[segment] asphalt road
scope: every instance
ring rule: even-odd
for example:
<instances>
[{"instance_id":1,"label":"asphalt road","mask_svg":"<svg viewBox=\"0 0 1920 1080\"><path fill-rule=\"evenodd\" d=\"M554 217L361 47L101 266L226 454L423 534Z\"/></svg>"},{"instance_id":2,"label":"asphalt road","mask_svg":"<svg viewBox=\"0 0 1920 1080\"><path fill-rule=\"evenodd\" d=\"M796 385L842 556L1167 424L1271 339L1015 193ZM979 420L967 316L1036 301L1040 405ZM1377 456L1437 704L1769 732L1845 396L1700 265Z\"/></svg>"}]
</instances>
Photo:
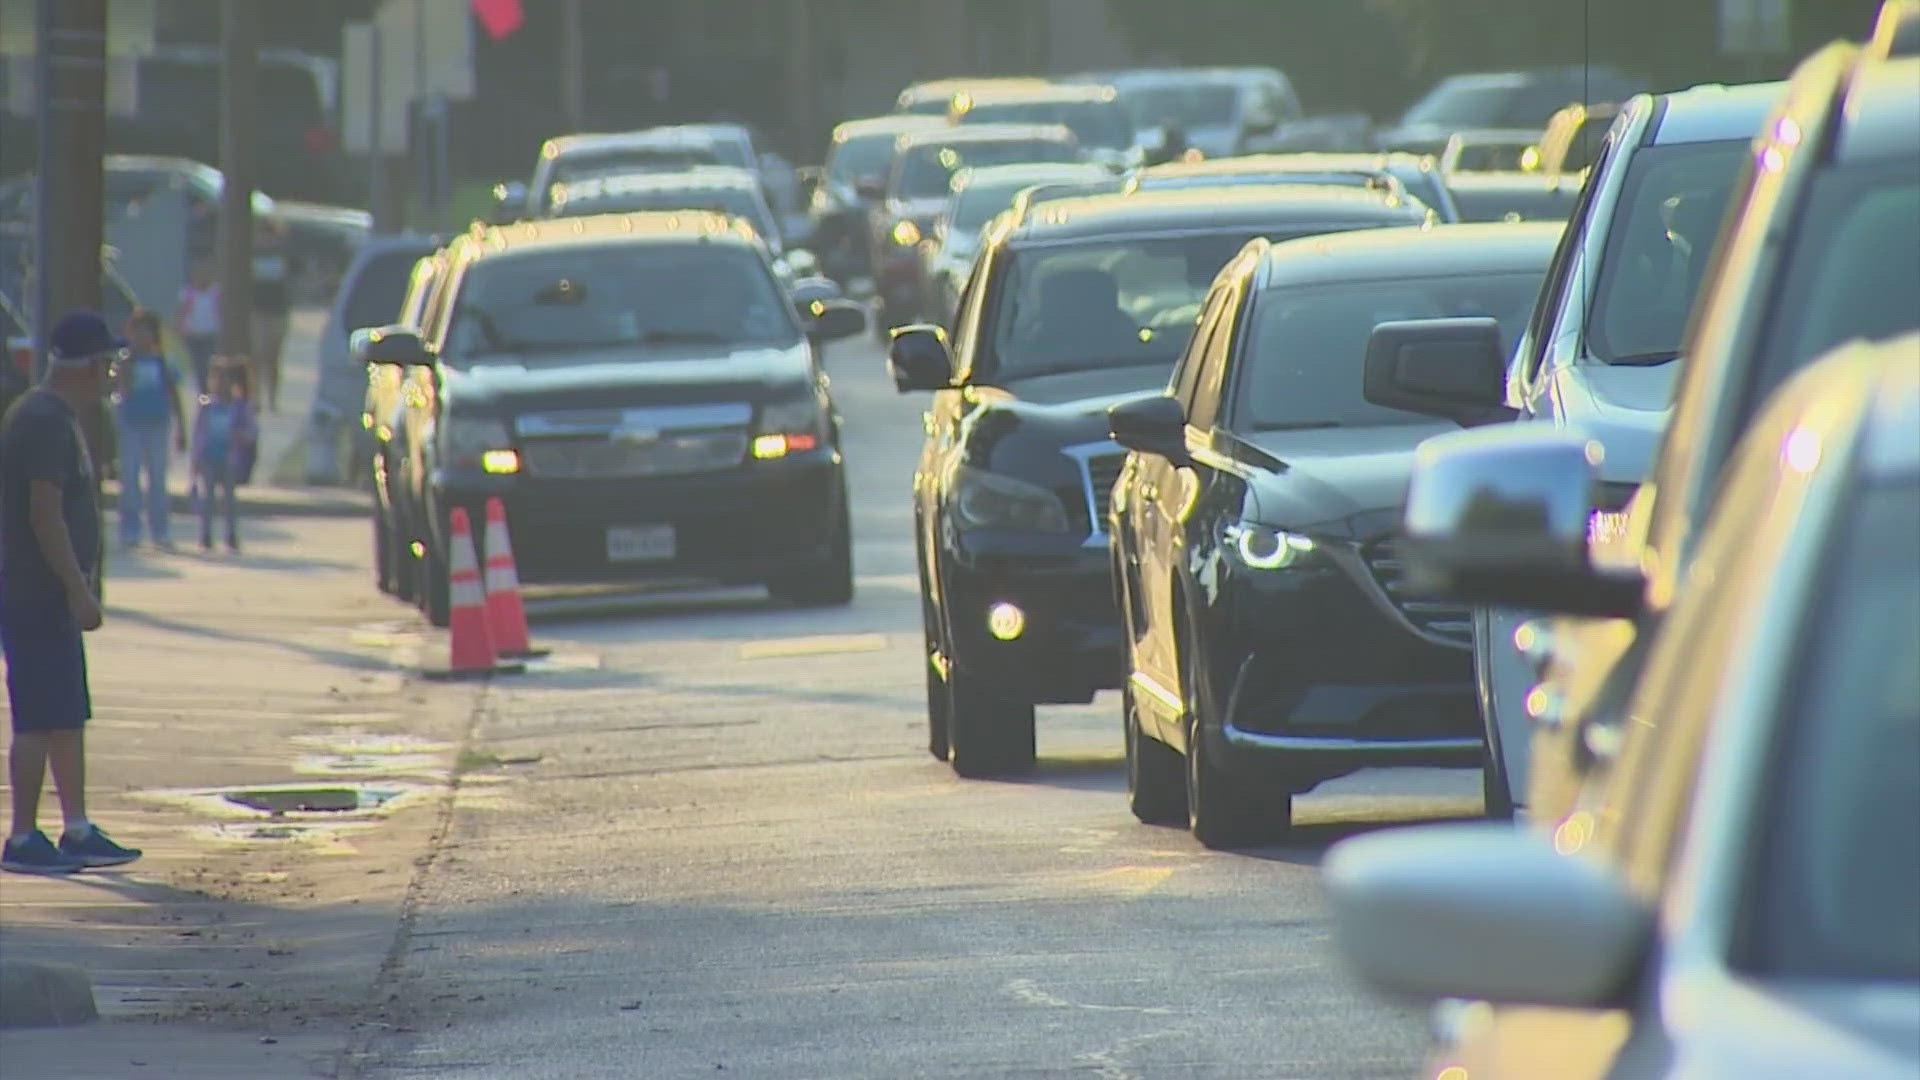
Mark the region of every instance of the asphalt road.
<instances>
[{"instance_id":1,"label":"asphalt road","mask_svg":"<svg viewBox=\"0 0 1920 1080\"><path fill-rule=\"evenodd\" d=\"M477 713L440 845L418 881L380 988L386 1026L356 1056L358 1076L915 1078L919 1077L1410 1077L1418 1071L1425 1017L1381 1003L1348 979L1331 950L1315 864L1330 841L1382 823L1478 813L1477 775L1437 770L1360 773L1299 800L1290 843L1229 853L1204 852L1184 831L1138 825L1124 806L1117 699L1041 711L1038 773L1016 782L964 782L927 756L907 492L925 400L892 394L873 345L836 344L828 362L845 416L855 504L859 598L851 608L821 613L776 607L752 591L644 600L568 597L535 600L535 636L564 656L598 656L600 667L494 682Z\"/></svg>"}]
</instances>

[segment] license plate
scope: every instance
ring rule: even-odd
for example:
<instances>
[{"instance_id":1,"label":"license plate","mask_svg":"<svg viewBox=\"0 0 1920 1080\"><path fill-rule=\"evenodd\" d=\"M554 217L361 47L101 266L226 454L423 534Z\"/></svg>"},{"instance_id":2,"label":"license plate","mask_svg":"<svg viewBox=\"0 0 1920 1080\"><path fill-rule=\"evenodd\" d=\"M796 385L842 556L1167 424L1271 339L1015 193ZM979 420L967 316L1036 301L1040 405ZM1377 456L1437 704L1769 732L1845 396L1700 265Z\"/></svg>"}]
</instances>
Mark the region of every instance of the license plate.
<instances>
[{"instance_id":1,"label":"license plate","mask_svg":"<svg viewBox=\"0 0 1920 1080\"><path fill-rule=\"evenodd\" d=\"M612 526L607 529L606 540L607 558L612 562L661 561L674 559L676 552L676 534L673 525L644 525L640 526Z\"/></svg>"}]
</instances>

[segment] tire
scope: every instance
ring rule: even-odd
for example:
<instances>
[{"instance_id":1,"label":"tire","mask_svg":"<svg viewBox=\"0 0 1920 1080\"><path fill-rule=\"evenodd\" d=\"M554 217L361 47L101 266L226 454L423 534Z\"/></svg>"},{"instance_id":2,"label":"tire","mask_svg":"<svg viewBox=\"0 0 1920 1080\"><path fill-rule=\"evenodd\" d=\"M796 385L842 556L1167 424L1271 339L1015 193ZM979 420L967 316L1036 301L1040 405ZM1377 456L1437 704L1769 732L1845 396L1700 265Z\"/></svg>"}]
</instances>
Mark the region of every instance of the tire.
<instances>
[{"instance_id":1,"label":"tire","mask_svg":"<svg viewBox=\"0 0 1920 1080\"><path fill-rule=\"evenodd\" d=\"M379 592L389 595L395 595L397 574L395 565L392 532L387 513L376 503L372 515L372 524L376 586Z\"/></svg>"},{"instance_id":2,"label":"tire","mask_svg":"<svg viewBox=\"0 0 1920 1080\"><path fill-rule=\"evenodd\" d=\"M1130 688L1123 688L1123 721L1125 729L1126 760L1129 808L1140 822L1158 825L1181 825L1187 822L1186 781L1182 756L1166 744L1145 734L1140 727L1138 709Z\"/></svg>"},{"instance_id":3,"label":"tire","mask_svg":"<svg viewBox=\"0 0 1920 1080\"><path fill-rule=\"evenodd\" d=\"M1211 761L1205 745L1206 719L1213 715L1210 685L1201 677L1189 634L1180 636L1182 682L1187 704L1186 794L1188 825L1195 838L1206 848L1219 849L1251 841L1277 839L1285 834L1291 823L1291 792L1261 792L1241 778L1220 770Z\"/></svg>"},{"instance_id":4,"label":"tire","mask_svg":"<svg viewBox=\"0 0 1920 1080\"><path fill-rule=\"evenodd\" d=\"M829 546L829 552L825 559L802 570L768 582L767 587L774 598L800 605L813 607L844 606L852 602L855 593L850 528L843 481L839 498L841 509Z\"/></svg>"},{"instance_id":5,"label":"tire","mask_svg":"<svg viewBox=\"0 0 1920 1080\"><path fill-rule=\"evenodd\" d=\"M936 761L945 762L949 759L949 704L946 684L933 661L933 655L940 645L923 570L921 576L923 619L923 642L922 658L925 678L928 724L928 751Z\"/></svg>"},{"instance_id":6,"label":"tire","mask_svg":"<svg viewBox=\"0 0 1920 1080\"><path fill-rule=\"evenodd\" d=\"M994 694L982 681L950 663L946 682L950 762L956 774L972 779L1030 772L1035 762L1035 709L1031 703L1010 700Z\"/></svg>"}]
</instances>

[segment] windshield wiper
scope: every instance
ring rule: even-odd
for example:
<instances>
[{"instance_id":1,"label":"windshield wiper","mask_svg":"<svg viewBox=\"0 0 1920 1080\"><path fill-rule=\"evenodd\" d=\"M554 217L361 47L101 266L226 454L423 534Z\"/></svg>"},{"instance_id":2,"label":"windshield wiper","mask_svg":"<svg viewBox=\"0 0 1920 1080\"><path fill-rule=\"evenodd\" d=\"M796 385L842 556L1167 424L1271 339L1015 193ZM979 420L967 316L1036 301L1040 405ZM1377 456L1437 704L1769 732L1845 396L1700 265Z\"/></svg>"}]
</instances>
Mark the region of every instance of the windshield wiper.
<instances>
[{"instance_id":1,"label":"windshield wiper","mask_svg":"<svg viewBox=\"0 0 1920 1080\"><path fill-rule=\"evenodd\" d=\"M1327 421L1303 421L1279 424L1261 425L1258 430L1265 432L1300 431L1307 430L1338 428L1345 426L1341 421L1325 420Z\"/></svg>"},{"instance_id":2,"label":"windshield wiper","mask_svg":"<svg viewBox=\"0 0 1920 1080\"><path fill-rule=\"evenodd\" d=\"M1614 366L1657 366L1677 360L1679 354L1677 350L1665 350L1628 355L1614 358L1607 362Z\"/></svg>"}]
</instances>

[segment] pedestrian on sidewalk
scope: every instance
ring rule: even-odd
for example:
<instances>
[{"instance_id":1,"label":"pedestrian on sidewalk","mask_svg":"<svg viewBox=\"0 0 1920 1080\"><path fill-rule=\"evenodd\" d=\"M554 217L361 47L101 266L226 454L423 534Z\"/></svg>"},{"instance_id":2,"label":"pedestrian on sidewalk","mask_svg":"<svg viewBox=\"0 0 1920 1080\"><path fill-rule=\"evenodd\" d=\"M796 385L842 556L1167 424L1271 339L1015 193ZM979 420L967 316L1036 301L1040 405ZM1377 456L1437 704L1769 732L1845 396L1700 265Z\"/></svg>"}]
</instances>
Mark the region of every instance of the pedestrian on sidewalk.
<instances>
[{"instance_id":1,"label":"pedestrian on sidewalk","mask_svg":"<svg viewBox=\"0 0 1920 1080\"><path fill-rule=\"evenodd\" d=\"M237 486L249 480L258 446L258 425L251 401L246 364L224 359L216 362L211 371L212 390L202 401L194 429L193 462L201 521L201 548L212 550L215 512L224 509L227 548L236 554L240 549L237 531Z\"/></svg>"},{"instance_id":2,"label":"pedestrian on sidewalk","mask_svg":"<svg viewBox=\"0 0 1920 1080\"><path fill-rule=\"evenodd\" d=\"M210 365L217 347L221 328L220 291L211 257L203 254L194 257L189 284L183 287L175 313L175 328L188 349L197 393L203 395L208 394Z\"/></svg>"},{"instance_id":3,"label":"pedestrian on sidewalk","mask_svg":"<svg viewBox=\"0 0 1920 1080\"><path fill-rule=\"evenodd\" d=\"M13 736L8 755L12 806L11 828L0 855L0 869L28 873L60 874L134 861L142 852L116 844L87 819L83 727L92 714L82 634L102 625L102 610L91 581L99 551L100 517L92 463L78 420L79 410L98 406L107 388L111 366L127 347L96 313L81 311L66 315L50 333L51 354L45 381L19 398L0 420L0 650L5 654ZM38 803L50 765L66 825L58 847L38 828Z\"/></svg>"},{"instance_id":4,"label":"pedestrian on sidewalk","mask_svg":"<svg viewBox=\"0 0 1920 1080\"><path fill-rule=\"evenodd\" d=\"M255 219L255 238L252 262L253 284L252 290L251 341L260 401L266 413L277 412L282 349L288 330L291 304L289 260L285 252L285 225L263 217Z\"/></svg>"},{"instance_id":5,"label":"pedestrian on sidewalk","mask_svg":"<svg viewBox=\"0 0 1920 1080\"><path fill-rule=\"evenodd\" d=\"M123 546L132 547L139 544L143 519L151 542L163 548L171 548L167 478L170 452L175 446L184 454L187 449L187 429L175 370L164 356L159 316L145 308L135 310L128 322L129 354L116 368L115 413L120 431L120 471L119 534Z\"/></svg>"}]
</instances>

